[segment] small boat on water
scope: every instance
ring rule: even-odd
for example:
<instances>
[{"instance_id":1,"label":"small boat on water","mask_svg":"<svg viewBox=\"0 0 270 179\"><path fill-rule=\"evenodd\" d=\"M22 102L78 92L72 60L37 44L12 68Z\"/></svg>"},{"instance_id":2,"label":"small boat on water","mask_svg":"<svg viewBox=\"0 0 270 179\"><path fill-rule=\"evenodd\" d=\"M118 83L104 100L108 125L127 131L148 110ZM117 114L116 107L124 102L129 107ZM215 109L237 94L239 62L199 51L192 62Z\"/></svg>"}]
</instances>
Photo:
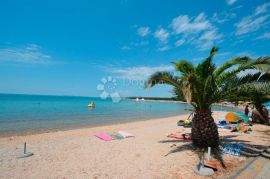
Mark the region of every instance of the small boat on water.
<instances>
[{"instance_id":1,"label":"small boat on water","mask_svg":"<svg viewBox=\"0 0 270 179\"><path fill-rule=\"evenodd\" d=\"M91 101L88 105L88 107L95 107L95 105L93 101Z\"/></svg>"}]
</instances>

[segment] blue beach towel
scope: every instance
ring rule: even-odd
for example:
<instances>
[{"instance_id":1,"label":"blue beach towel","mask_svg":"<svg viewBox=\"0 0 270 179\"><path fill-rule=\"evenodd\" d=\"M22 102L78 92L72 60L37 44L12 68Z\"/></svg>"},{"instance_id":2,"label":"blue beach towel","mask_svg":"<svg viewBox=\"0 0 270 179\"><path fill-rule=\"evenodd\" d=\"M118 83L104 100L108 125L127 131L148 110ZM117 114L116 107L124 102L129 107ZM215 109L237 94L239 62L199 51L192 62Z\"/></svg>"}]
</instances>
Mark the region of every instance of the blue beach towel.
<instances>
[{"instance_id":1,"label":"blue beach towel","mask_svg":"<svg viewBox=\"0 0 270 179\"><path fill-rule=\"evenodd\" d=\"M225 144L223 148L223 152L226 153L236 156L240 156L241 152L243 149L244 145L240 143L228 143L230 144Z\"/></svg>"},{"instance_id":2,"label":"blue beach towel","mask_svg":"<svg viewBox=\"0 0 270 179\"><path fill-rule=\"evenodd\" d=\"M240 112L237 112L235 113L241 121L246 123L250 122L249 119L249 117L244 114Z\"/></svg>"}]
</instances>

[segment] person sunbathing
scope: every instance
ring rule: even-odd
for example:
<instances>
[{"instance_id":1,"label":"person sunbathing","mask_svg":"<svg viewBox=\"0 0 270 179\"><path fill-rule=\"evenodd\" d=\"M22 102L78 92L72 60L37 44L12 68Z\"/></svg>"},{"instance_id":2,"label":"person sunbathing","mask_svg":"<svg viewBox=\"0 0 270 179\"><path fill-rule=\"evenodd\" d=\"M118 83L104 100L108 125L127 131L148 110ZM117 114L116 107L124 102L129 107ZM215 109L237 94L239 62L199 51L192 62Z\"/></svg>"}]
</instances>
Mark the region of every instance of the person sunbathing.
<instances>
[{"instance_id":1,"label":"person sunbathing","mask_svg":"<svg viewBox=\"0 0 270 179\"><path fill-rule=\"evenodd\" d=\"M167 136L167 137L172 138L186 140L192 140L191 136L189 135L191 134L180 134L172 133L168 135Z\"/></svg>"}]
</instances>

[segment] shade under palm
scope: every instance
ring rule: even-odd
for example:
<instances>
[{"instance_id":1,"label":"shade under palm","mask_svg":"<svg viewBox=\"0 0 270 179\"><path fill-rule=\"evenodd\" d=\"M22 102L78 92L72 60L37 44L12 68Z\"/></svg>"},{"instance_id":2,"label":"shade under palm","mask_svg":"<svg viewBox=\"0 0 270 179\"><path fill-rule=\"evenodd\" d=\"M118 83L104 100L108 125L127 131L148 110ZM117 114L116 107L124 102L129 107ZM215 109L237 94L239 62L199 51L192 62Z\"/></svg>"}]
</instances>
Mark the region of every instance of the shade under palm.
<instances>
[{"instance_id":1,"label":"shade under palm","mask_svg":"<svg viewBox=\"0 0 270 179\"><path fill-rule=\"evenodd\" d=\"M195 65L185 60L182 60L178 62L173 62L176 72L180 72L180 75L175 75L168 72L157 72L150 77L146 83L146 87L152 87L158 84L165 84L172 85L177 93L183 95L188 103L190 103L194 108L195 113L192 122L192 139L194 147L202 148L209 147L218 148L219 144L219 136L217 127L212 116L211 107L213 103L235 99L244 99L245 95L247 95L250 90L259 94L269 94L270 89L269 78L267 78L267 72L270 72L270 58L266 57L254 59L254 60L248 57L241 57L230 60L218 67L213 62L213 58L219 48L213 47L208 57L199 64ZM255 74L249 70L256 70Z\"/></svg>"}]
</instances>

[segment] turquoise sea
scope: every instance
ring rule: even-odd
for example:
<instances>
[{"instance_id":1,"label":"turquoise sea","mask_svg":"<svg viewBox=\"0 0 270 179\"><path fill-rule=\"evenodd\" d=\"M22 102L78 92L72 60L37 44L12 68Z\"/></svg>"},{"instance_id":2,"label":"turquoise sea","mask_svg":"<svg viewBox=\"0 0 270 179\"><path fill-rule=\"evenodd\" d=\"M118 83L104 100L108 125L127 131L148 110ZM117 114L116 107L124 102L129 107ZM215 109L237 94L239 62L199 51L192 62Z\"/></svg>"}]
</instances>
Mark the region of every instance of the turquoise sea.
<instances>
[{"instance_id":1,"label":"turquoise sea","mask_svg":"<svg viewBox=\"0 0 270 179\"><path fill-rule=\"evenodd\" d=\"M89 126L94 126L108 124L113 124L158 118L178 115L190 113L189 109L192 109L189 105L181 103L165 102L134 101L127 99L125 99L118 103L114 103L110 100L103 100L99 98L83 97L59 96L27 95L4 94L0 94L0 134L6 134L28 132L46 131L51 130L65 129ZM214 110L234 110L231 108L227 108L216 106L215 105ZM92 109L87 106L90 101L95 101L96 107Z\"/></svg>"}]
</instances>

